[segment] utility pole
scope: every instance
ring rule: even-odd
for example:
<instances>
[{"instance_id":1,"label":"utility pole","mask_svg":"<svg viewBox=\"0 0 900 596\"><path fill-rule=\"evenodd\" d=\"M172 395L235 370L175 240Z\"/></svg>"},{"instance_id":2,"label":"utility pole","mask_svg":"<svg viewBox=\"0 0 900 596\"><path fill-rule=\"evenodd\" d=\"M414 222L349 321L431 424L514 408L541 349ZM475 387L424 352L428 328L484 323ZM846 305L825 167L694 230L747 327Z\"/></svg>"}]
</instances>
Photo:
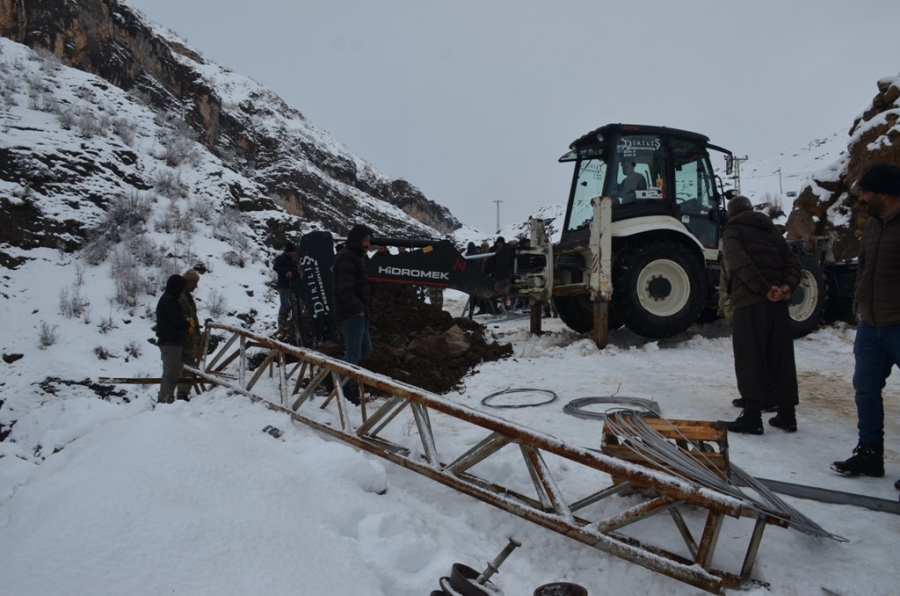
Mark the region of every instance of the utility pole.
<instances>
[{"instance_id":1,"label":"utility pole","mask_svg":"<svg viewBox=\"0 0 900 596\"><path fill-rule=\"evenodd\" d=\"M734 172L735 188L738 194L741 194L740 175L740 162L748 160L748 156L740 157L734 156Z\"/></svg>"},{"instance_id":2,"label":"utility pole","mask_svg":"<svg viewBox=\"0 0 900 596\"><path fill-rule=\"evenodd\" d=\"M498 199L493 201L496 206L496 233L500 233L500 205L503 201Z\"/></svg>"},{"instance_id":3,"label":"utility pole","mask_svg":"<svg viewBox=\"0 0 900 596\"><path fill-rule=\"evenodd\" d=\"M777 171L778 172L779 180L779 194L783 197L782 176L782 170L780 166Z\"/></svg>"}]
</instances>

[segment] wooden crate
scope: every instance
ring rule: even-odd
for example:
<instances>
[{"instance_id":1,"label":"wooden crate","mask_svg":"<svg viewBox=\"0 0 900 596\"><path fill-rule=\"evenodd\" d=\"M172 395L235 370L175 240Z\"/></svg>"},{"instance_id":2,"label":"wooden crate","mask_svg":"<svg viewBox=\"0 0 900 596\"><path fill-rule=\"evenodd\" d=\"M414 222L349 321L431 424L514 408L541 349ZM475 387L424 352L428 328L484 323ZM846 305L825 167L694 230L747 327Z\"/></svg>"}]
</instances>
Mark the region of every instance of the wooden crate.
<instances>
[{"instance_id":1,"label":"wooden crate","mask_svg":"<svg viewBox=\"0 0 900 596\"><path fill-rule=\"evenodd\" d=\"M698 421L694 420L677 420L654 418L643 418L644 423L668 440L676 447L725 479L730 478L730 466L728 458L727 428L723 422ZM604 422L601 444L601 450L604 454L655 469L666 471L666 466L659 466L644 459L624 444L629 437L616 436Z\"/></svg>"}]
</instances>

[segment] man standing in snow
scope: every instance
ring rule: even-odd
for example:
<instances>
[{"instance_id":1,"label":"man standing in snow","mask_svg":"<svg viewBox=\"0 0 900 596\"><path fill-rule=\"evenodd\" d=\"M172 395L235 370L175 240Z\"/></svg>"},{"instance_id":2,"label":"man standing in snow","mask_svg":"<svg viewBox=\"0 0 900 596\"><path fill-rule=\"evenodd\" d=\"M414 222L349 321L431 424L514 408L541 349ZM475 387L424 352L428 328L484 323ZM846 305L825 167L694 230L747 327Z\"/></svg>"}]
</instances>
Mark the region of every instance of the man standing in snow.
<instances>
[{"instance_id":1,"label":"man standing in snow","mask_svg":"<svg viewBox=\"0 0 900 596\"><path fill-rule=\"evenodd\" d=\"M770 425L791 433L797 430L795 408L799 401L792 333L788 308L792 291L799 284L801 271L798 259L767 215L753 210L750 199L737 195L727 205L728 225L722 236L725 261L728 265L731 282L730 302L733 308L733 348L738 389L742 397L743 412L735 421L726 423L730 432L763 435L761 413L765 405L775 403L779 413L768 421Z\"/></svg>"},{"instance_id":2,"label":"man standing in snow","mask_svg":"<svg viewBox=\"0 0 900 596\"><path fill-rule=\"evenodd\" d=\"M279 294L280 306L278 314L278 327L279 331L287 329L288 319L292 312L291 298L292 284L300 278L296 258L297 250L295 245L291 242L286 242L283 253L274 259L273 268L277 274L277 289Z\"/></svg>"},{"instance_id":3,"label":"man standing in snow","mask_svg":"<svg viewBox=\"0 0 900 596\"><path fill-rule=\"evenodd\" d=\"M182 372L182 348L190 324L180 308L179 299L188 282L180 275L175 274L168 278L165 290L156 307L156 334L158 339L157 344L160 348L163 367L160 389L157 402L161 404L165 403L169 404L174 403L176 386Z\"/></svg>"},{"instance_id":4,"label":"man standing in snow","mask_svg":"<svg viewBox=\"0 0 900 596\"><path fill-rule=\"evenodd\" d=\"M186 280L186 285L179 298L179 304L183 314L190 324L183 343L181 357L182 363L191 366L196 366L199 357L200 337L200 325L196 306L192 293L198 286L200 274L192 268L186 271L182 276ZM182 383L177 385L177 399L188 401L191 388L191 383Z\"/></svg>"},{"instance_id":5,"label":"man standing in snow","mask_svg":"<svg viewBox=\"0 0 900 596\"><path fill-rule=\"evenodd\" d=\"M342 329L345 346L344 361L356 365L367 358L373 352L369 328L371 298L365 263L370 245L372 230L365 225L357 224L349 232L344 247L336 255L333 267L333 277L335 316ZM348 400L356 405L360 404L358 385L354 380L345 384L344 394Z\"/></svg>"},{"instance_id":6,"label":"man standing in snow","mask_svg":"<svg viewBox=\"0 0 900 596\"><path fill-rule=\"evenodd\" d=\"M833 462L832 469L845 476L883 476L884 413L882 391L894 365L900 368L900 259L900 166L877 162L865 172L856 184L856 195L859 203L869 214L860 244L859 263L856 284L856 299L860 319L854 344L855 368L853 380L858 417L858 444L849 460ZM894 485L900 491L900 479Z\"/></svg>"}]
</instances>

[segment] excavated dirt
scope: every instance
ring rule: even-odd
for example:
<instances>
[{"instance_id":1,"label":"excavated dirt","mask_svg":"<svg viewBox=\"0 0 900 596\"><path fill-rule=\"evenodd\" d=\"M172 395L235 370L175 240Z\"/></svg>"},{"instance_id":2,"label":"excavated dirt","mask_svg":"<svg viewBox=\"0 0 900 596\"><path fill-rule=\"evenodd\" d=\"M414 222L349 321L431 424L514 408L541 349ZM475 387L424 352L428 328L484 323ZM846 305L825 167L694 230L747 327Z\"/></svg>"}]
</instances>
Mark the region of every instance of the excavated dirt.
<instances>
[{"instance_id":1,"label":"excavated dirt","mask_svg":"<svg viewBox=\"0 0 900 596\"><path fill-rule=\"evenodd\" d=\"M373 346L373 354L360 365L370 370L439 394L458 388L463 378L482 362L499 360L512 354L512 348L486 339L484 326L467 318L454 318L448 313L419 299L411 286L376 283L372 285L372 320L370 330ZM339 357L344 353L342 345L330 342L320 347L328 355Z\"/></svg>"}]
</instances>

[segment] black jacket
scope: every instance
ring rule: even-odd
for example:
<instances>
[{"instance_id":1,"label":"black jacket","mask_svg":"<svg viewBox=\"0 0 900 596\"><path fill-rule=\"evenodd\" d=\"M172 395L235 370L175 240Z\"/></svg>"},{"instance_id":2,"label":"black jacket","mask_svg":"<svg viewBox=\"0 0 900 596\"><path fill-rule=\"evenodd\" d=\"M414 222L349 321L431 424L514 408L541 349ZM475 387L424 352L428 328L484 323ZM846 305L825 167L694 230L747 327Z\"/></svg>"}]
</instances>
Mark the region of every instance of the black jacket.
<instances>
[{"instance_id":1,"label":"black jacket","mask_svg":"<svg viewBox=\"0 0 900 596\"><path fill-rule=\"evenodd\" d=\"M860 247L858 271L856 281L856 298L861 320L868 325L880 327L900 324L900 213L885 221L876 216L870 216L865 225Z\"/></svg>"},{"instance_id":2,"label":"black jacket","mask_svg":"<svg viewBox=\"0 0 900 596\"><path fill-rule=\"evenodd\" d=\"M168 345L182 345L186 336L189 324L182 311L179 299L187 283L185 279L179 275L173 275L168 278L165 290L156 307L156 333L158 340L157 344L161 346Z\"/></svg>"},{"instance_id":3,"label":"black jacket","mask_svg":"<svg viewBox=\"0 0 900 596\"><path fill-rule=\"evenodd\" d=\"M371 235L371 230L362 226L355 226L349 234L344 248L337 253L333 266L334 310L337 321L342 321L361 312L371 319L371 294L365 264L366 257L365 252L360 243L366 235Z\"/></svg>"},{"instance_id":4,"label":"black jacket","mask_svg":"<svg viewBox=\"0 0 900 596\"><path fill-rule=\"evenodd\" d=\"M300 276L297 265L296 259L291 259L287 254L283 253L274 259L273 268L276 272L278 276L277 287L281 289L288 289L300 282ZM290 279L286 276L289 272L293 275Z\"/></svg>"},{"instance_id":5,"label":"black jacket","mask_svg":"<svg viewBox=\"0 0 900 596\"><path fill-rule=\"evenodd\" d=\"M799 261L769 217L761 212L751 211L743 211L730 218L722 237L724 256L729 272L731 283L730 298L734 308L737 309L766 300L766 294L772 286L789 285L792 291L799 285L801 271Z\"/></svg>"}]
</instances>

